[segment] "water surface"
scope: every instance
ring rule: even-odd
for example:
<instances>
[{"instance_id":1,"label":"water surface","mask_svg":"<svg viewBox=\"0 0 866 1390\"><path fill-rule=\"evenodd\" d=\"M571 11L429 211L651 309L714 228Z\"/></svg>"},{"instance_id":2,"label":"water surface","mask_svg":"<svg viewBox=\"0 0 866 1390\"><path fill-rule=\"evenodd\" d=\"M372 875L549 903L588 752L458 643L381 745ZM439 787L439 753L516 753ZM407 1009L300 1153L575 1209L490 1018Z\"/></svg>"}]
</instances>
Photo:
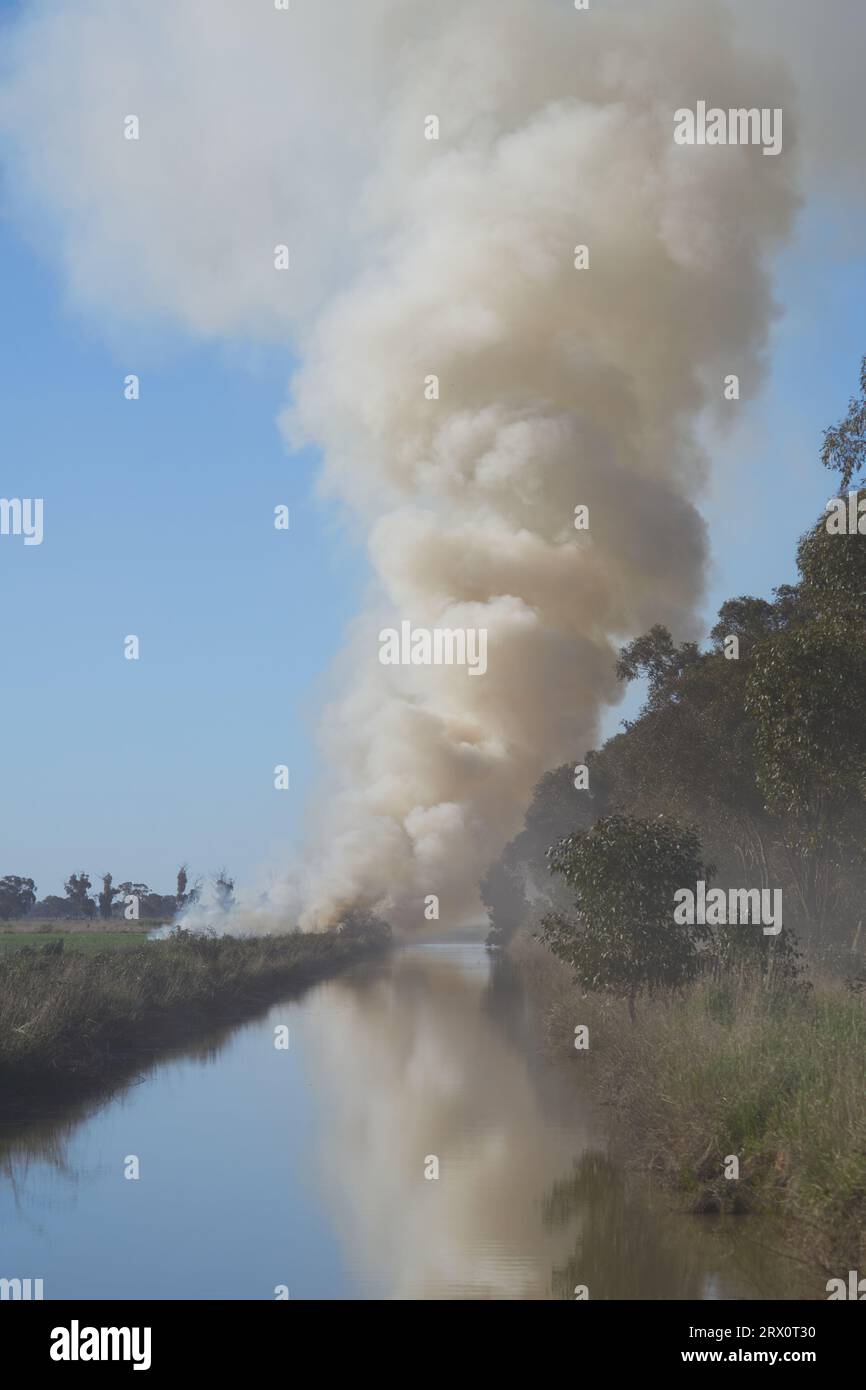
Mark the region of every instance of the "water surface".
<instances>
[{"instance_id":1,"label":"water surface","mask_svg":"<svg viewBox=\"0 0 866 1390\"><path fill-rule=\"evenodd\" d=\"M157 1064L136 1084L98 1105L7 1132L0 1140L0 1277L43 1278L46 1298L272 1299L282 1285L293 1299L573 1298L576 1285L587 1285L590 1298L692 1299L819 1296L819 1278L778 1253L764 1228L746 1218L717 1221L680 1214L669 1200L628 1181L609 1154L602 1117L595 1113L572 1066L553 1065L545 1058L532 1009L508 963L492 960L481 946L452 944L405 947L273 1008L253 1022L218 1034ZM133 1155L139 1160L138 1181L123 1176ZM274 1046L281 1027L289 1028L289 1050Z\"/></svg>"}]
</instances>

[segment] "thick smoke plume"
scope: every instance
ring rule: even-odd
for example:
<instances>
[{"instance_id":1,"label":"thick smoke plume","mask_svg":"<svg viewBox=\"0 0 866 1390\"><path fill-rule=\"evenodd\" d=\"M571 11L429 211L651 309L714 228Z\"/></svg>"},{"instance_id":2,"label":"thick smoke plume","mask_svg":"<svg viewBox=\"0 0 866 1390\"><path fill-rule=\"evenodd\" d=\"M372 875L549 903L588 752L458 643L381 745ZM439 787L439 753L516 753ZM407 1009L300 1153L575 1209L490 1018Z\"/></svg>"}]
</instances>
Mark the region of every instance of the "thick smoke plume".
<instances>
[{"instance_id":1,"label":"thick smoke plume","mask_svg":"<svg viewBox=\"0 0 866 1390\"><path fill-rule=\"evenodd\" d=\"M323 926L349 904L384 902L393 921L423 927L425 895L439 896L442 924L455 925L477 910L477 879L517 828L537 775L594 743L600 714L617 695L612 667L617 643L658 621L689 635L704 581L708 542L698 508L707 467L697 436L703 412L739 409L723 399L724 377L738 375L744 399L757 391L773 308L768 261L793 222L795 117L788 81L777 65L741 46L727 10L686 0L574 8L567 0L317 0L282 12L214 0L117 6L112 0L46 7L17 39L2 110L29 174L28 195L60 215L61 242L74 298L96 310L172 316L202 335L248 335L296 344L301 361L283 423L290 442L313 441L324 450L322 486L367 533L375 586L341 665L345 693L325 712L323 735L332 775L305 873L276 895L309 926ZM674 111L702 100L715 107L786 108L784 153L767 159L758 148L675 146ZM416 627L487 629L488 669L380 665L378 631L405 621ZM139 112L146 137L131 152L118 137L118 113ZM266 248L290 243L291 275L277 275ZM575 531L575 507L589 507L589 531ZM439 118L439 140L424 139L429 115ZM576 246L588 247L589 268L575 269ZM424 385L439 378L438 400Z\"/></svg>"},{"instance_id":2,"label":"thick smoke plume","mask_svg":"<svg viewBox=\"0 0 866 1390\"><path fill-rule=\"evenodd\" d=\"M754 390L772 307L765 266L767 252L790 225L790 157L774 166L755 149L676 149L671 140L671 110L700 96L727 106L780 106L778 78L734 52L717 17L668 6L582 28L574 13L516 4L463 6L412 57L392 98L380 166L367 203L378 233L376 259L324 314L308 347L288 423L325 447L325 487L363 516L384 601L355 634L349 693L327 715L326 737L342 782L327 808L328 843L308 886L306 921L316 923L359 897L373 901L385 891L397 920L423 925L423 895L436 893L449 923L473 911L479 871L514 832L538 773L592 745L600 709L614 697L614 643L661 620L682 633L701 594L706 552L704 528L695 506L705 470L694 427L702 408L721 399L728 372ZM377 666L376 630L402 618L418 627L487 629L488 670L475 680L462 668ZM425 113L439 114L442 138L427 145L419 138ZM574 508L589 506L589 532L575 533ZM575 269L575 245L588 247L589 269ZM426 399L424 382L439 377L439 400Z\"/></svg>"}]
</instances>

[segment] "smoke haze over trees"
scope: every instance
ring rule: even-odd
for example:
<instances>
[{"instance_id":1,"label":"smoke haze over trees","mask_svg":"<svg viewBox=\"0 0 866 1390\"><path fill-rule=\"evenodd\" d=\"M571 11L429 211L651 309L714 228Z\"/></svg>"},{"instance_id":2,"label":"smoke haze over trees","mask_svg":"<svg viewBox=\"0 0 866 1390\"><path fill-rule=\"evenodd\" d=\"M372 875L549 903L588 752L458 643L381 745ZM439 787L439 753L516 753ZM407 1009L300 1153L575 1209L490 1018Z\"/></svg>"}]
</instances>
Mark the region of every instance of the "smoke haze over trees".
<instances>
[{"instance_id":1,"label":"smoke haze over trees","mask_svg":"<svg viewBox=\"0 0 866 1390\"><path fill-rule=\"evenodd\" d=\"M508 937L536 906L563 909L562 893L548 875L547 850L563 837L616 814L652 821L662 816L694 828L705 860L714 864L719 884L783 889L786 921L810 947L846 953L859 942L866 881L866 724L862 718L866 680L866 553L861 535L833 534L826 513L802 536L797 553L798 583L777 587L771 599L742 595L724 602L704 650L695 642L675 643L666 627L657 625L622 649L616 668L620 681L644 680L646 695L640 714L600 748L586 754L589 789L575 790L574 763L549 772L537 785L523 830L486 874L481 886L496 942ZM859 395L851 404L846 421L826 439L848 439L845 448L831 451L843 489L864 469L866 439L853 440L849 424L860 420L866 407L866 360ZM853 487L855 503L866 501L866 494Z\"/></svg>"}]
</instances>

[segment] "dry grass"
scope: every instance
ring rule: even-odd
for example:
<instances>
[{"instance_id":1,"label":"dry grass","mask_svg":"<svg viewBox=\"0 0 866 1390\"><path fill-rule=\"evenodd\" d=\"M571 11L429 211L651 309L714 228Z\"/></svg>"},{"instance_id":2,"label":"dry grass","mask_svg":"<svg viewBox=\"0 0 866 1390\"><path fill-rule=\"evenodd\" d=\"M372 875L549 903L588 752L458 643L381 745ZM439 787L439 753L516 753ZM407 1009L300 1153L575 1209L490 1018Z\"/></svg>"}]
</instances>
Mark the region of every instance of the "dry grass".
<instances>
[{"instance_id":1,"label":"dry grass","mask_svg":"<svg viewBox=\"0 0 866 1390\"><path fill-rule=\"evenodd\" d=\"M227 1018L240 1017L272 1002L283 992L333 972L384 945L381 935L294 934L255 938L201 938L186 934L125 949L96 953L21 949L0 954L0 1118L14 1117L48 1094L65 1096L90 1089L134 1069L161 1047L196 1035L204 1027Z\"/></svg>"},{"instance_id":2,"label":"dry grass","mask_svg":"<svg viewBox=\"0 0 866 1390\"><path fill-rule=\"evenodd\" d=\"M809 989L767 990L752 980L702 981L684 992L642 1000L635 1025L630 1023L626 1003L581 992L557 961L552 971L535 957L544 948L525 942L517 950L531 987L545 1003L552 1046L584 1068L596 1095L612 1107L623 1144L633 1162L684 1193L692 1211L768 1212L789 1218L798 1244L826 1268L861 1268L866 1262L866 1010L863 997L825 979ZM589 1025L589 1052L574 1052L574 1025ZM726 1159L739 1158L739 1180L725 1178Z\"/></svg>"}]
</instances>

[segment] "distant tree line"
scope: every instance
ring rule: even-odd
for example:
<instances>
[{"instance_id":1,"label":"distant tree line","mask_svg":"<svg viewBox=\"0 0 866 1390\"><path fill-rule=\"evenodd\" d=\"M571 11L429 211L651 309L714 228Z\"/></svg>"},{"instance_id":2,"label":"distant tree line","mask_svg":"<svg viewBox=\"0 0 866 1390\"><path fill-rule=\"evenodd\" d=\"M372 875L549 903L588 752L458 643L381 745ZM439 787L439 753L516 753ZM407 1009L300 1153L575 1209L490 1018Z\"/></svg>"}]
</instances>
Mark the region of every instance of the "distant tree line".
<instances>
[{"instance_id":1,"label":"distant tree line","mask_svg":"<svg viewBox=\"0 0 866 1390\"><path fill-rule=\"evenodd\" d=\"M536 786L522 830L482 879L481 894L491 920L490 944L502 944L528 918L543 921L543 936L556 953L582 965L584 982L598 985L632 968L613 934L613 922L640 921L640 901L665 904L665 942L673 949L675 933L668 908L672 893L700 872L714 873L718 885L783 889L786 926L812 947L855 955L866 947L866 758L866 534L832 531L826 513L801 537L797 552L798 582L775 588L772 600L743 595L723 602L705 651L692 641L679 644L659 625L621 649L616 673L624 683L643 677L647 694L641 713L601 747L547 773ZM841 425L826 431L822 459L849 492L848 514L862 513L866 533L866 358L861 366L860 389ZM663 957L658 931L653 965L644 951L644 978L681 978L691 965L687 950L673 965ZM577 765L587 768L585 788L575 774Z\"/></svg>"},{"instance_id":2,"label":"distant tree line","mask_svg":"<svg viewBox=\"0 0 866 1390\"><path fill-rule=\"evenodd\" d=\"M35 881L30 878L8 874L0 879L0 920L9 921L25 919L92 920L98 918L104 921L124 920L129 898L137 898L137 916L142 919L168 919L198 901L202 891L201 879L190 886L187 867L184 863L178 870L174 894L161 894L153 891L144 883L131 881L115 882L112 873L101 875L102 890L94 894L91 876L83 871L72 873L64 884L65 896L49 895L38 901ZM218 903L227 911L233 904L233 881L223 868L213 878Z\"/></svg>"}]
</instances>

